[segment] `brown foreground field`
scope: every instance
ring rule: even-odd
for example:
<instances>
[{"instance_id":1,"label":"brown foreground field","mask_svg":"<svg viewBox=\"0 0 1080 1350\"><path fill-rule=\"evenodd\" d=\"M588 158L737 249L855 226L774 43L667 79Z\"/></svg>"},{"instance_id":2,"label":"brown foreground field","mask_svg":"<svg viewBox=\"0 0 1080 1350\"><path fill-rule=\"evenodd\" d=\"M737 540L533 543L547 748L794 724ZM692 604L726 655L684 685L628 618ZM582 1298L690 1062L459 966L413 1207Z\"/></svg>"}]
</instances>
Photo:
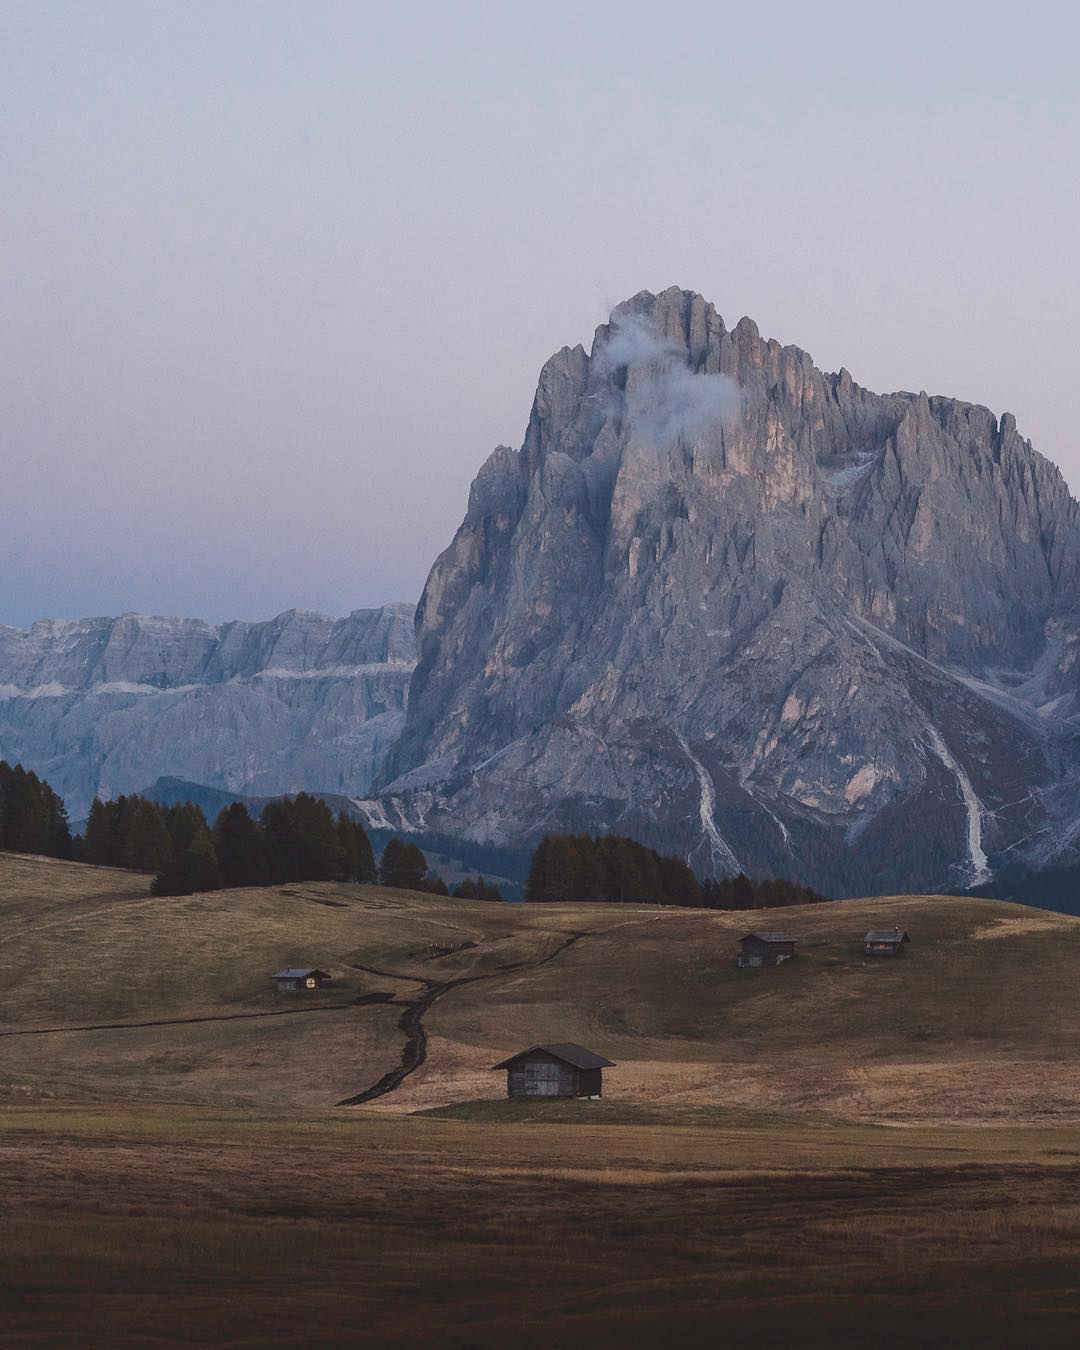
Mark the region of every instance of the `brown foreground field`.
<instances>
[{"instance_id":1,"label":"brown foreground field","mask_svg":"<svg viewBox=\"0 0 1080 1350\"><path fill-rule=\"evenodd\" d=\"M513 1347L1074 1345L1080 1311L1080 921L990 901L900 896L794 909L770 916L589 905L510 907L359 887L308 884L169 899L149 897L146 877L0 854L0 1344L19 1346L232 1346ZM577 1040L615 1059L599 1102L507 1103L494 1062L537 1040ZM775 971L737 971L732 963L737 936L776 919L802 939L799 959ZM266 976L283 964L322 965L335 981L310 999L275 997ZM866 960L859 940L866 928L897 922L912 930L911 956L896 962ZM392 1089L358 1106L338 1106L382 1082Z\"/></svg>"},{"instance_id":2,"label":"brown foreground field","mask_svg":"<svg viewBox=\"0 0 1080 1350\"><path fill-rule=\"evenodd\" d=\"M304 1117L184 1108L9 1108L0 1113L0 1243L3 1247L3 1345L20 1347L275 1346L457 1347L581 1347L1072 1346L1080 1308L1080 1138L1062 1129L898 1130L753 1118L623 1125L615 1103L573 1103L525 1112L506 1102L488 1105L483 1124L426 1117Z\"/></svg>"}]
</instances>

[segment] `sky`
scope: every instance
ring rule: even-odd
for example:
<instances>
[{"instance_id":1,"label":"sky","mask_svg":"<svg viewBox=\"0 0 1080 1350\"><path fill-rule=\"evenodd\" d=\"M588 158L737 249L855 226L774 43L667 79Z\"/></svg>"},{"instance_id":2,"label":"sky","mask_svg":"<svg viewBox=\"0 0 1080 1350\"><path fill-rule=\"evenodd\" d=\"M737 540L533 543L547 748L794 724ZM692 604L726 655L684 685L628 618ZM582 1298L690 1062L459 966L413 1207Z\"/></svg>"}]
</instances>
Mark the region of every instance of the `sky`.
<instances>
[{"instance_id":1,"label":"sky","mask_svg":"<svg viewBox=\"0 0 1080 1350\"><path fill-rule=\"evenodd\" d=\"M346 3L318 0L0 0L0 623L135 612L261 620L292 606L334 614L419 595L429 568L462 519L472 477L495 444L520 445L541 364L562 345L585 342L620 299L675 284L704 293L730 325L749 313L762 330L878 391L923 389L1014 412L1020 427L1080 490L1080 80L1080 7L1073 2L701 3Z\"/></svg>"}]
</instances>

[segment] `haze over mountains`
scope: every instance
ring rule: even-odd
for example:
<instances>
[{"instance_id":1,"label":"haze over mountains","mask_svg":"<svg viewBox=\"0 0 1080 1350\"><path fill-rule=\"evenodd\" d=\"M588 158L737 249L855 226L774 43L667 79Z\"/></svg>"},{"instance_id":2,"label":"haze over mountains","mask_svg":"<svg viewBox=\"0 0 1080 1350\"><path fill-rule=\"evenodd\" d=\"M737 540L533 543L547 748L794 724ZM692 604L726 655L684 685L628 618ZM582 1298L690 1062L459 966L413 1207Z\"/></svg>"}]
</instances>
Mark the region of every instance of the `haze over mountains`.
<instances>
[{"instance_id":1,"label":"haze over mountains","mask_svg":"<svg viewBox=\"0 0 1080 1350\"><path fill-rule=\"evenodd\" d=\"M516 845L555 829L616 830L685 854L701 872L777 872L835 892L955 888L984 882L1004 859L1035 866L1068 856L1080 837L1080 511L1057 470L1020 436L1012 418L955 399L863 390L846 371L824 375L803 351L764 340L748 318L730 330L704 298L675 288L620 304L587 351L566 347L545 365L522 449L498 448L476 476L463 526L433 568L417 613L417 649L410 642L408 605L361 612L339 622L290 613L264 626L123 618L0 630L0 752L45 774L78 812L93 792L132 790L165 773L258 794L306 786L367 799L368 818Z\"/></svg>"}]
</instances>

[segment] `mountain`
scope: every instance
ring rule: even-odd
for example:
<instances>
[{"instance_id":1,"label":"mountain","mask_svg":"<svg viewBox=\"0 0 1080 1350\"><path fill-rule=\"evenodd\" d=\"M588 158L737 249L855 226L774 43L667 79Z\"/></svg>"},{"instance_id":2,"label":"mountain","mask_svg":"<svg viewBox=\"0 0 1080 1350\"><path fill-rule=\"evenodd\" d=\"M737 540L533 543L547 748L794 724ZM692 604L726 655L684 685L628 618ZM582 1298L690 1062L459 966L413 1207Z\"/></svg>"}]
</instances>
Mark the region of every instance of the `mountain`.
<instances>
[{"instance_id":1,"label":"mountain","mask_svg":"<svg viewBox=\"0 0 1080 1350\"><path fill-rule=\"evenodd\" d=\"M780 873L834 894L994 887L1037 900L1036 868L1066 888L1080 854L1080 511L1057 469L1022 439L1010 414L926 393L872 394L844 371L824 374L801 349L764 340L748 318L731 329L701 296L674 289L627 300L596 333L591 350L564 348L544 366L522 448L498 447L478 474L462 526L432 569L418 610L399 604L335 619L292 611L266 623L210 624L133 615L0 629L0 755L45 775L79 818L94 795L142 790L157 777L180 778L218 792L258 799L303 788L356 800L371 829L520 851L551 830L614 830L686 856L701 873Z\"/></svg>"},{"instance_id":2,"label":"mountain","mask_svg":"<svg viewBox=\"0 0 1080 1350\"><path fill-rule=\"evenodd\" d=\"M836 894L984 885L1002 859L1032 867L1066 857L1080 845L1080 514L1058 470L1018 434L1014 417L950 398L869 392L846 372L823 374L804 350L765 340L745 317L732 330L700 295L673 289L627 300L596 333L591 349L564 348L544 365L522 449L497 448L474 481L464 522L431 571L417 614L418 661L403 730L370 813L394 809L425 828L497 842L530 840L551 829L613 829L686 854L701 871L784 873Z\"/></svg>"},{"instance_id":3,"label":"mountain","mask_svg":"<svg viewBox=\"0 0 1080 1350\"><path fill-rule=\"evenodd\" d=\"M402 725L415 654L412 605L399 604L355 612L342 620L292 610L268 622L213 625L194 620L129 615L73 621L41 621L24 631L0 626L0 756L41 773L64 796L73 819L85 815L93 796L138 791L159 775L180 777L231 793L266 796L306 788L366 795Z\"/></svg>"}]
</instances>

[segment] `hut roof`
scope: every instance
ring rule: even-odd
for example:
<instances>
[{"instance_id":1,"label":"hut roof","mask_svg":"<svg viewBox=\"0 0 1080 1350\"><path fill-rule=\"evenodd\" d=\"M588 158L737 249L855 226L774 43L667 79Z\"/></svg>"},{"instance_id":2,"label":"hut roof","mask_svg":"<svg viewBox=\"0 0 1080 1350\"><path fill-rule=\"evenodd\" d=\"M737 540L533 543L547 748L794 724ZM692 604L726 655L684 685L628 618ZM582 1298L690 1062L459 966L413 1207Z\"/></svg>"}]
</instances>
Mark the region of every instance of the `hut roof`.
<instances>
[{"instance_id":1,"label":"hut roof","mask_svg":"<svg viewBox=\"0 0 1080 1350\"><path fill-rule=\"evenodd\" d=\"M539 1051L552 1056L579 1069L590 1069L614 1066L614 1062L574 1043L560 1043L556 1044L540 1044L518 1053L494 1066L494 1069L507 1069L519 1060Z\"/></svg>"},{"instance_id":2,"label":"hut roof","mask_svg":"<svg viewBox=\"0 0 1080 1350\"><path fill-rule=\"evenodd\" d=\"M893 943L910 942L909 936L906 931L898 928L884 929L870 930L866 935L864 942L885 943L889 942Z\"/></svg>"},{"instance_id":3,"label":"hut roof","mask_svg":"<svg viewBox=\"0 0 1080 1350\"><path fill-rule=\"evenodd\" d=\"M289 978L293 979L300 978L306 978L312 976L321 976L329 979L329 973L317 968L286 968L273 974L271 978L276 979L280 979Z\"/></svg>"},{"instance_id":4,"label":"hut roof","mask_svg":"<svg viewBox=\"0 0 1080 1350\"><path fill-rule=\"evenodd\" d=\"M781 932L762 932L756 931L750 933L739 939L740 943L753 939L768 943L782 943L797 942L796 938L788 934Z\"/></svg>"}]
</instances>

